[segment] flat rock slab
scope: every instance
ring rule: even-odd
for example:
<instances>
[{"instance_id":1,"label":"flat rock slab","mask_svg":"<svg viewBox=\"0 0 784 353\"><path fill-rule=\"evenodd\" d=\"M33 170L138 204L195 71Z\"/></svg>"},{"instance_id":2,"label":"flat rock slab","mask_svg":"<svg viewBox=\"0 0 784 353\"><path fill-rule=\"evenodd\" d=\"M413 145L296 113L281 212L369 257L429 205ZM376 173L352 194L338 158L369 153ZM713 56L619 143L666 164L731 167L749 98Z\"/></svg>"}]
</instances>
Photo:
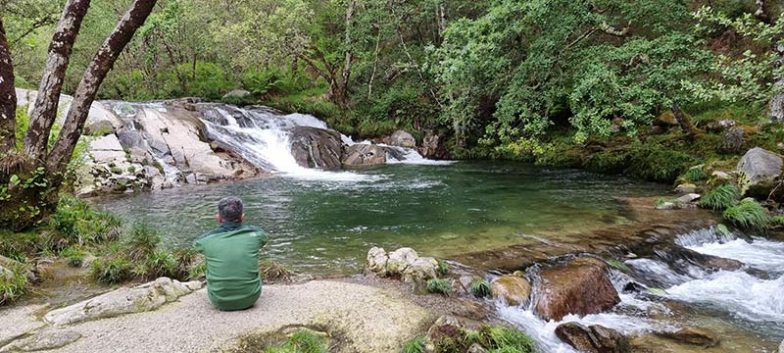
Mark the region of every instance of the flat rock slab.
<instances>
[{"instance_id":1,"label":"flat rock slab","mask_svg":"<svg viewBox=\"0 0 784 353\"><path fill-rule=\"evenodd\" d=\"M45 306L37 306L32 306L16 307L0 310L0 347L4 346L13 340L27 333L37 329L43 327L44 323L37 319L35 315L37 311L42 310Z\"/></svg>"},{"instance_id":2,"label":"flat rock slab","mask_svg":"<svg viewBox=\"0 0 784 353\"><path fill-rule=\"evenodd\" d=\"M60 348L76 341L83 336L79 333L74 331L41 331L31 336L17 340L4 347L0 348L0 353L11 352L33 352Z\"/></svg>"},{"instance_id":3,"label":"flat rock slab","mask_svg":"<svg viewBox=\"0 0 784 353\"><path fill-rule=\"evenodd\" d=\"M324 325L344 334L348 343L355 351L368 352L398 352L402 342L413 337L430 318L429 311L393 292L369 286L335 281L314 281L295 285L269 285L264 287L262 297L254 307L245 311L221 312L210 306L205 289L180 298L178 302L167 305L155 311L84 322L69 326L67 330L82 333L82 338L73 343L50 352L167 352L200 352L221 351L235 344L238 337L249 334L260 334L277 331L289 325ZM66 330L54 326L54 330Z\"/></svg>"}]
</instances>

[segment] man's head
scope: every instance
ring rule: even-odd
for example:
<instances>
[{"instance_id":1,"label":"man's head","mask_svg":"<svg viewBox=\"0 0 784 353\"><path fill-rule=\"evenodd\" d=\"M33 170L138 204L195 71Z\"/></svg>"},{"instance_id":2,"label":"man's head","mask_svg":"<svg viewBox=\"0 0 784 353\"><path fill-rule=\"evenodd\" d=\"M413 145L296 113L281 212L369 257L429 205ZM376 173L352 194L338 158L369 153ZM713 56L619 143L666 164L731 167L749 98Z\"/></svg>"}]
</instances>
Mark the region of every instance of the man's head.
<instances>
[{"instance_id":1,"label":"man's head","mask_svg":"<svg viewBox=\"0 0 784 353\"><path fill-rule=\"evenodd\" d=\"M218 222L223 223L227 222L240 223L243 221L244 217L243 209L243 205L242 201L238 198L234 197L227 197L220 200L218 204L218 212L216 216Z\"/></svg>"}]
</instances>

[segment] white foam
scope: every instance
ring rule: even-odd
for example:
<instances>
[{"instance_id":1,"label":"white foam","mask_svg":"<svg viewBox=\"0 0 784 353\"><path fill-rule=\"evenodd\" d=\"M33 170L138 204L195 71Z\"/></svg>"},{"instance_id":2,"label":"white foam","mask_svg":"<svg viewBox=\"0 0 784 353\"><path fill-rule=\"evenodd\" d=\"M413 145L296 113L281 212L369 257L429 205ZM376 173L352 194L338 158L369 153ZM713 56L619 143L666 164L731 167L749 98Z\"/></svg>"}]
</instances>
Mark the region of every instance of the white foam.
<instances>
[{"instance_id":1,"label":"white foam","mask_svg":"<svg viewBox=\"0 0 784 353\"><path fill-rule=\"evenodd\" d=\"M688 246L687 248L701 253L740 261L752 267L766 271L779 272L784 271L784 243L771 241L763 238L754 237L751 242L742 239L738 239L722 243L706 243L696 246Z\"/></svg>"}]
</instances>

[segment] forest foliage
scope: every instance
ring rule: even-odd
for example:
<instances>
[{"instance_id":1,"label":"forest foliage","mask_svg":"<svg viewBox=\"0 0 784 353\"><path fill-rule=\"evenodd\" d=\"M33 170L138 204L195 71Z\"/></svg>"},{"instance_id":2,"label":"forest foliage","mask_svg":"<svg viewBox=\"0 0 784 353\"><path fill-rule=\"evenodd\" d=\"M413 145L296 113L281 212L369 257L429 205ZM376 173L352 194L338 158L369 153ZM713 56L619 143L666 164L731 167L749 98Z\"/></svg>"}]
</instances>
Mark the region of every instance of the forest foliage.
<instances>
[{"instance_id":1,"label":"forest foliage","mask_svg":"<svg viewBox=\"0 0 784 353\"><path fill-rule=\"evenodd\" d=\"M435 130L451 137L455 146L477 145L501 148L530 143L538 146L560 128L569 127L575 144L615 134L635 137L663 113L682 110L694 116L709 107L736 104L763 107L781 90L782 68L782 9L777 2L742 0L695 1L675 0L532 0L528 1L400 0L162 0L121 57L100 90L101 99L147 100L194 96L217 101L234 88L250 91L251 99L232 103L259 103L317 114L344 132L371 138L401 127L415 131ZM48 40L64 1L34 0L2 0L0 4L4 9L19 86L35 88L45 62ZM125 0L95 0L76 44L64 91L72 93L97 44L109 33L129 1Z\"/></svg>"}]
</instances>

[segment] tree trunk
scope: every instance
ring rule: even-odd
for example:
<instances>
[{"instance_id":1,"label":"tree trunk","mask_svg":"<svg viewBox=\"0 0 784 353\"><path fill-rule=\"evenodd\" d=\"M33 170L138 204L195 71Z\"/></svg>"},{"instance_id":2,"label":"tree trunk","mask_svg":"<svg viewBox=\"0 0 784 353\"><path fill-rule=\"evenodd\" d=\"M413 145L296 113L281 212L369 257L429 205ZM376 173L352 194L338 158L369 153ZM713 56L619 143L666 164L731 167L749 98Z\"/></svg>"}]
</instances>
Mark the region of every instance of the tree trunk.
<instances>
[{"instance_id":1,"label":"tree trunk","mask_svg":"<svg viewBox=\"0 0 784 353\"><path fill-rule=\"evenodd\" d=\"M346 12L345 25L345 43L346 49L344 65L341 76L341 84L339 88L340 92L337 96L339 99L338 104L345 109L348 105L348 92L353 56L351 32L353 23L353 17L356 5L356 1L353 0L348 3Z\"/></svg>"},{"instance_id":2,"label":"tree trunk","mask_svg":"<svg viewBox=\"0 0 784 353\"><path fill-rule=\"evenodd\" d=\"M15 119L16 109L15 79L14 75L10 49L7 40L2 17L0 17L0 159L5 154L15 150L15 135L16 123Z\"/></svg>"},{"instance_id":3,"label":"tree trunk","mask_svg":"<svg viewBox=\"0 0 784 353\"><path fill-rule=\"evenodd\" d=\"M80 136L91 106L96 96L99 87L113 65L138 28L142 26L153 9L157 0L135 0L117 25L113 32L109 35L93 58L77 87L74 98L59 136L47 159L47 167L54 187L58 187L62 182L64 171Z\"/></svg>"},{"instance_id":4,"label":"tree trunk","mask_svg":"<svg viewBox=\"0 0 784 353\"><path fill-rule=\"evenodd\" d=\"M39 87L38 94L30 118L30 122L25 141L25 150L32 160L41 160L45 155L48 145L49 135L56 118L59 100L73 45L79 32L82 21L90 5L90 0L69 0L65 7L49 46L47 61Z\"/></svg>"},{"instance_id":5,"label":"tree trunk","mask_svg":"<svg viewBox=\"0 0 784 353\"><path fill-rule=\"evenodd\" d=\"M675 118L684 133L691 137L697 136L697 131L686 114L682 110L678 103L674 103L671 108Z\"/></svg>"},{"instance_id":6,"label":"tree trunk","mask_svg":"<svg viewBox=\"0 0 784 353\"><path fill-rule=\"evenodd\" d=\"M773 87L774 96L771 99L769 104L770 116L773 121L781 123L784 122L784 77L777 77ZM784 42L777 44L775 49L778 54L778 58L774 63L774 68L781 67L784 63Z\"/></svg>"}]
</instances>

